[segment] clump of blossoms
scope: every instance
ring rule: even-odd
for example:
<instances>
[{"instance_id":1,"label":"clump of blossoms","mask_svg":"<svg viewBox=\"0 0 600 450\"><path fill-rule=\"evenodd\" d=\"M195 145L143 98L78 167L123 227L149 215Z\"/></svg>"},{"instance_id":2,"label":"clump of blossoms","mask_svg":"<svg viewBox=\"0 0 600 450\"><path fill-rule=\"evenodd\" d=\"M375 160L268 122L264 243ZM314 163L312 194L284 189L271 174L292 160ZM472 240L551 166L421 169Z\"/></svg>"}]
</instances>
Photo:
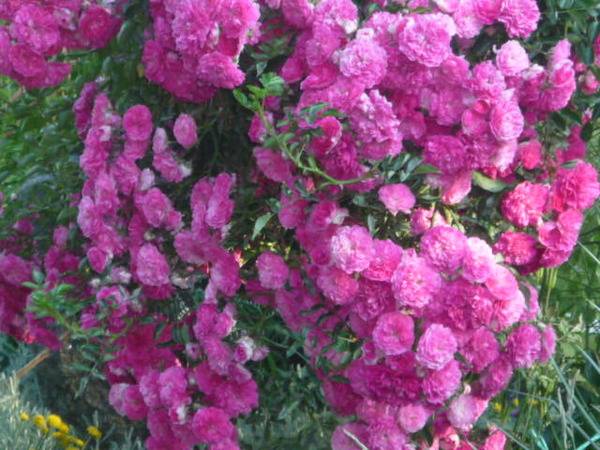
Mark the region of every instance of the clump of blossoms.
<instances>
[{"instance_id":1,"label":"clump of blossoms","mask_svg":"<svg viewBox=\"0 0 600 450\"><path fill-rule=\"evenodd\" d=\"M349 0L325 0L315 5L301 1L269 4L297 34L295 48L279 72L291 95L275 99L255 97L255 114L250 131L257 165L267 183L282 184L277 213L281 227L293 231L300 254L279 255L271 250L260 255L256 261L257 279L246 286L257 302L275 307L292 331L306 330L305 350L323 384L326 399L338 414L356 419L338 428L331 441L334 449L359 449L357 441L372 449L411 449L419 447L503 449L506 437L493 428L485 438L475 426L494 396L506 388L514 372L549 360L555 348L555 331L538 320L537 290L521 275L565 262L576 243L585 210L593 205L600 192L595 169L584 161L585 145L575 128L567 149L551 154L535 129L553 112L567 107L577 87L575 66L568 40L557 42L544 67L531 62L520 40L535 31L540 14L535 1L411 2L410 6L431 8L428 13L377 11L360 23L358 8ZM473 179L484 189L491 183L497 190L512 190L502 196L500 211L505 219L500 237L471 233L459 212L470 207ZM496 49L495 58L471 65L465 56L453 52L453 41L465 52L483 27L500 22L512 39ZM389 162L408 150L434 169L421 181L389 180ZM388 214L378 236L372 221L368 229L355 205L345 207L349 190L371 200L374 190ZM415 187L439 198L439 203L417 198ZM339 335L359 346L340 350ZM411 237L394 230L410 222ZM458 214L444 217L440 212L454 205ZM426 442L420 432L426 428L434 441Z\"/></svg>"},{"instance_id":2,"label":"clump of blossoms","mask_svg":"<svg viewBox=\"0 0 600 450\"><path fill-rule=\"evenodd\" d=\"M509 178L521 164L519 150L521 144L537 140L536 125L550 113L566 107L576 88L576 75L568 41L562 40L555 46L545 67L531 62L521 43L514 38L498 48L495 60L485 60L471 67L465 56L452 52L452 41L458 39L466 52L474 37L488 24L502 23L511 37L528 37L536 28L540 13L535 2L436 2L429 14L377 11L360 24L358 9L350 0L326 0L315 6L303 1L280 5L283 20L298 31L293 52L281 68L280 75L290 87L299 91L299 101L292 106L277 102L266 102L262 122L285 111L301 117L301 112L325 104L339 112L337 117L319 117L314 121L299 120L304 133L319 134L304 149L330 177L345 181L354 190L369 190L380 181L372 176L384 159L398 155L408 141L422 148L424 161L437 169L438 173L428 176L428 184L441 189L443 202L457 205L471 190L473 172L480 171L494 178ZM251 136L259 145L265 139L257 116ZM271 126L279 133L288 133L286 121L278 128L275 120ZM412 2L410 7L431 6Z\"/></svg>"},{"instance_id":3,"label":"clump of blossoms","mask_svg":"<svg viewBox=\"0 0 600 450\"><path fill-rule=\"evenodd\" d=\"M525 273L533 272L541 267L556 267L568 260L578 239L583 222L585 210L591 207L600 194L600 187L596 170L592 165L584 161L585 155L585 144L578 135L580 131L576 126L572 132L568 148L558 151L556 160L547 161L554 170L554 177L541 176L520 183L510 192L504 196L501 207L503 216L516 228L503 233L494 247L496 251L502 254L507 262L518 267ZM539 142L529 142L523 145L526 149L532 145L540 146Z\"/></svg>"},{"instance_id":4,"label":"clump of blossoms","mask_svg":"<svg viewBox=\"0 0 600 450\"><path fill-rule=\"evenodd\" d=\"M515 370L546 362L554 351L554 330L538 322L537 291L495 258L491 247L478 237L469 238L455 226L439 225L428 229L421 238L418 248L403 248L391 240L376 239L332 198L322 200L302 209L298 222L293 226L298 242L309 257L292 269L282 257L272 253L263 253L257 260L258 280L251 290L260 301L276 307L292 331L308 328L305 349L323 383L326 398L339 415L357 417L357 421L342 426L333 436L333 449L359 448L343 430L349 431L370 449L411 449L417 442L412 435L432 424L435 444L458 442L477 444L477 436L469 434L493 397L507 386ZM349 353L333 350L336 332L341 327L360 340L360 357L348 362Z\"/></svg>"},{"instance_id":5,"label":"clump of blossoms","mask_svg":"<svg viewBox=\"0 0 600 450\"><path fill-rule=\"evenodd\" d=\"M143 60L146 77L152 82L158 84L181 100L196 102L202 102L211 98L219 88L233 89L244 81L245 75L236 63L246 44L254 42L258 36L259 7L253 0L238 0L216 3L205 0L150 0L150 9L153 22L148 34L152 37L145 42Z\"/></svg>"},{"instance_id":6,"label":"clump of blossoms","mask_svg":"<svg viewBox=\"0 0 600 450\"><path fill-rule=\"evenodd\" d=\"M535 30L541 14L535 0L410 1L388 8L383 0L366 15L350 0L268 0L260 4L266 19L259 32L259 6L251 0L212 3L202 0L150 0L152 26L147 32L143 58L146 77L184 101L203 102L213 97L218 88L232 89L242 84L246 75L238 63L243 47L286 34L295 47L278 70L285 87L274 77L259 76L262 86L236 97L255 112L249 132L263 192L280 192L278 202L269 202L293 242L279 255L277 244L256 258L256 271L245 280L245 289L257 302L275 307L292 332L306 332L305 351L335 412L352 420L336 429L331 440L335 450L360 448L359 441L372 450L429 448L500 450L507 439L498 429L481 430L480 421L491 400L507 386L514 372L549 360L555 348L555 330L539 321L537 291L524 276L542 267L554 267L567 260L577 240L585 212L600 194L595 168L585 162L585 145L576 126L565 148L552 153L537 131L550 114L569 106L583 68L575 62L569 41L559 40L542 66L529 59L523 43ZM111 404L121 415L147 423L149 449L239 448L233 420L258 406L258 389L245 363L260 360L267 352L236 327L236 310L231 300L241 287L240 254L225 247L234 206L231 196L240 177L225 172L192 184L188 208L170 197L171 188L192 175L184 156L198 141L197 125L189 114L177 117L171 130L156 127L149 107L133 105L121 117L95 83L88 83L73 107L77 129L86 146L79 162L86 178L78 205L78 226L87 240L83 250L96 278L88 286L93 300L80 317L82 329L104 327L115 339L102 345L115 356L106 365ZM66 38L51 6L12 1L0 7L0 17L12 23L0 30L1 70L31 88L61 81L69 68L47 60L83 33L88 47L105 45L118 24L92 5L69 16L78 24ZM0 293L7 298L0 320L3 331L16 334L29 317L23 311L29 291L18 289L34 265L6 251L0 258ZM476 201L492 196L474 189L473 180L484 190L499 191L499 236L490 236L472 224ZM59 232L44 264L51 286L80 263L64 246L64 231ZM502 26L510 39L495 49L493 58L473 64L465 56L481 31L492 32ZM170 314L175 298L188 300L186 309ZM583 79L582 90L594 90L594 81ZM83 20L90 9L98 14L95 20ZM424 176L411 173L422 162ZM375 216L364 220L366 205ZM191 292L204 294L200 304Z\"/></svg>"},{"instance_id":7,"label":"clump of blossoms","mask_svg":"<svg viewBox=\"0 0 600 450\"><path fill-rule=\"evenodd\" d=\"M70 73L71 67L69 63L56 61L55 57L65 50L98 49L105 47L120 29L121 21L116 15L119 6L111 8L104 6L104 2L92 1L83 3L79 1L64 1L54 0L39 2L27 0L12 0L3 2L0 6L0 18L8 23L4 26L0 26L0 75L9 76L28 89L53 87L59 85Z\"/></svg>"},{"instance_id":8,"label":"clump of blossoms","mask_svg":"<svg viewBox=\"0 0 600 450\"><path fill-rule=\"evenodd\" d=\"M79 273L80 257L68 248L69 229L61 226L54 230L52 242L49 248L43 252L37 246L33 239L33 220L21 220L15 224L11 235L0 243L0 331L26 343L43 345L53 350L59 350L63 344L59 339L55 321L50 317L38 317L34 311L35 305L32 296L32 284L39 284L39 280L34 280L34 271L46 273L42 288L46 291L50 291L62 284L68 284L78 289L74 295L86 296L87 289ZM31 254L30 260L18 255Z\"/></svg>"},{"instance_id":9,"label":"clump of blossoms","mask_svg":"<svg viewBox=\"0 0 600 450\"><path fill-rule=\"evenodd\" d=\"M2 252L0 256L0 288L2 303L2 309L0 315L0 331L5 334L12 336L20 340L27 342L31 341L27 335L25 311L29 290L21 285L32 280L32 266L30 262L14 254Z\"/></svg>"},{"instance_id":10,"label":"clump of blossoms","mask_svg":"<svg viewBox=\"0 0 600 450\"><path fill-rule=\"evenodd\" d=\"M115 354L105 369L111 386L109 400L117 412L134 420L145 420L150 436L146 442L148 449L190 449L200 443L215 449L237 449L237 433L232 421L241 414L247 414L258 405L258 390L250 372L243 366L246 362L263 358L267 352L246 335L234 340L231 336L235 326L236 307L229 301L241 285L237 255L223 248L234 206L230 196L236 182L235 175L223 173L214 178L201 178L193 187L190 200L191 222L188 226L167 195L169 184L179 182L190 175L190 169L182 161L183 154L197 139L196 124L191 116L181 115L175 123L174 136L181 147L170 144L166 129L154 127L151 111L144 105L134 105L121 117L115 112L106 94L98 92L97 85L86 85L74 108L80 133L85 136L85 148L80 160L81 168L87 177L79 203L78 225L88 241L86 253L89 264L99 277L93 283L95 301L81 315L82 328L104 327L117 337L113 345L103 344ZM204 290L203 302L171 318L157 311L157 301L172 302L175 296L190 295L191 288ZM183 342L177 339L184 331L190 337Z\"/></svg>"}]
</instances>

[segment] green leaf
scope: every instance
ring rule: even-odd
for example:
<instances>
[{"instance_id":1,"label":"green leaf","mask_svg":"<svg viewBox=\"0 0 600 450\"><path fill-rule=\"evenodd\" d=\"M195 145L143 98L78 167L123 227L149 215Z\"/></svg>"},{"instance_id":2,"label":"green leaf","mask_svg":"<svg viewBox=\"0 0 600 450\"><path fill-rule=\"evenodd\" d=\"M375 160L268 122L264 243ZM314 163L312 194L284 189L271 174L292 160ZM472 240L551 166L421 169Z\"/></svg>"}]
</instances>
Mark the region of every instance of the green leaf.
<instances>
[{"instance_id":1,"label":"green leaf","mask_svg":"<svg viewBox=\"0 0 600 450\"><path fill-rule=\"evenodd\" d=\"M255 223L251 239L254 240L261 232L273 216L274 214L270 212L264 214L259 217L258 218Z\"/></svg>"},{"instance_id":2,"label":"green leaf","mask_svg":"<svg viewBox=\"0 0 600 450\"><path fill-rule=\"evenodd\" d=\"M263 73L266 68L267 64L268 63L264 61L262 62L257 63L256 67L257 75L259 76Z\"/></svg>"},{"instance_id":3,"label":"green leaf","mask_svg":"<svg viewBox=\"0 0 600 450\"><path fill-rule=\"evenodd\" d=\"M68 293L74 289L74 286L69 284L60 284L55 290L55 291L58 295L63 296Z\"/></svg>"},{"instance_id":4,"label":"green leaf","mask_svg":"<svg viewBox=\"0 0 600 450\"><path fill-rule=\"evenodd\" d=\"M499 180L495 180L488 177L484 175L479 172L475 171L473 174L473 181L476 185L485 190L489 192L496 193L500 192L508 188L509 185Z\"/></svg>"},{"instance_id":5,"label":"green leaf","mask_svg":"<svg viewBox=\"0 0 600 450\"><path fill-rule=\"evenodd\" d=\"M44 276L43 273L37 270L34 270L32 275L33 277L34 282L39 285L43 284L44 280Z\"/></svg>"},{"instance_id":6,"label":"green leaf","mask_svg":"<svg viewBox=\"0 0 600 450\"><path fill-rule=\"evenodd\" d=\"M563 109L559 114L563 116L566 120L567 123L576 123L581 124L581 113L571 110L567 109Z\"/></svg>"},{"instance_id":7,"label":"green leaf","mask_svg":"<svg viewBox=\"0 0 600 450\"><path fill-rule=\"evenodd\" d=\"M268 72L259 77L261 83L265 89L267 96L280 96L283 94L284 86L284 80L280 77L272 72Z\"/></svg>"},{"instance_id":8,"label":"green leaf","mask_svg":"<svg viewBox=\"0 0 600 450\"><path fill-rule=\"evenodd\" d=\"M237 101L239 104L248 109L253 110L252 104L248 98L246 94L245 94L239 89L235 89L233 92L234 97Z\"/></svg>"},{"instance_id":9,"label":"green leaf","mask_svg":"<svg viewBox=\"0 0 600 450\"><path fill-rule=\"evenodd\" d=\"M440 173L439 169L431 165L422 163L417 167L416 167L412 173L416 175L434 174L439 173Z\"/></svg>"},{"instance_id":10,"label":"green leaf","mask_svg":"<svg viewBox=\"0 0 600 450\"><path fill-rule=\"evenodd\" d=\"M251 85L247 86L248 90L258 99L261 100L268 95L266 89L256 86Z\"/></svg>"},{"instance_id":11,"label":"green leaf","mask_svg":"<svg viewBox=\"0 0 600 450\"><path fill-rule=\"evenodd\" d=\"M328 104L322 102L314 104L309 107L303 108L300 113L312 125L316 120L318 114L326 108L327 108Z\"/></svg>"},{"instance_id":12,"label":"green leaf","mask_svg":"<svg viewBox=\"0 0 600 450\"><path fill-rule=\"evenodd\" d=\"M559 0L558 3L559 7L563 9L571 8L573 4L573 0Z\"/></svg>"},{"instance_id":13,"label":"green leaf","mask_svg":"<svg viewBox=\"0 0 600 450\"><path fill-rule=\"evenodd\" d=\"M356 194L352 199L352 203L358 206L364 207L367 206L367 202L365 196L362 194Z\"/></svg>"},{"instance_id":14,"label":"green leaf","mask_svg":"<svg viewBox=\"0 0 600 450\"><path fill-rule=\"evenodd\" d=\"M262 146L265 148L274 149L278 149L280 148L279 141L279 137L277 136L270 136L264 141Z\"/></svg>"},{"instance_id":15,"label":"green leaf","mask_svg":"<svg viewBox=\"0 0 600 450\"><path fill-rule=\"evenodd\" d=\"M367 218L367 220L368 228L371 234L375 234L376 230L377 220L373 215L369 214Z\"/></svg>"},{"instance_id":16,"label":"green leaf","mask_svg":"<svg viewBox=\"0 0 600 450\"><path fill-rule=\"evenodd\" d=\"M330 377L331 380L336 382L339 383L345 384L349 384L351 382L346 377L339 375L334 375Z\"/></svg>"},{"instance_id":17,"label":"green leaf","mask_svg":"<svg viewBox=\"0 0 600 450\"><path fill-rule=\"evenodd\" d=\"M581 137L584 141L589 142L593 135L594 129L594 124L591 122L589 122L582 128L581 133Z\"/></svg>"}]
</instances>

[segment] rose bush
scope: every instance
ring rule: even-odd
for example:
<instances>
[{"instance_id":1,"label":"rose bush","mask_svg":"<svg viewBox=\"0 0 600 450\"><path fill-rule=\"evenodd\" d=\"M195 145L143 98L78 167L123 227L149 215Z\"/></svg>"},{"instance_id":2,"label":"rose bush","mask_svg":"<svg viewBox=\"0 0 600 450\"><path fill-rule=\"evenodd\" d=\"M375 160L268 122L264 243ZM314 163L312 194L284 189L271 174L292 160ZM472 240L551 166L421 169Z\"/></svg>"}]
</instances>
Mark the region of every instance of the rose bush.
<instances>
[{"instance_id":1,"label":"rose bush","mask_svg":"<svg viewBox=\"0 0 600 450\"><path fill-rule=\"evenodd\" d=\"M115 2L110 9L103 6L101 2L88 2L84 5L79 1L55 1L39 2L10 0L0 5L0 19L6 21L6 25L0 25L0 56L3 62L0 68L0 74L13 78L27 88L39 88L52 87L62 83L71 71L71 64L49 59L59 55L63 50L98 49L105 47L116 34L122 24L117 15L123 2Z\"/></svg>"},{"instance_id":2,"label":"rose bush","mask_svg":"<svg viewBox=\"0 0 600 450\"><path fill-rule=\"evenodd\" d=\"M119 83L108 74L86 81L72 107L73 125L84 147L78 160L82 183L78 192L70 192L71 222L54 230L51 245L37 246L34 229L42 217L34 214L10 224L0 255L1 332L58 350L67 339L82 336L108 357L101 368L110 388L108 400L118 414L146 424L148 449L240 448L234 421L260 407L256 374L270 350L268 338L244 319L245 302L253 302L265 318L274 310L301 344L303 356L322 386L324 398L340 420L330 440L333 449L504 449L506 434L480 421L494 398L507 388L514 373L549 361L556 348L556 331L543 321L534 274L566 263L576 246L585 216L600 194L597 172L586 160L586 141L599 112L582 108L582 99L596 97L594 61L580 61L568 39L554 39L545 59L535 33L543 14L535 0L465 1L353 2L349 0L231 1L227 2L152 0L146 4L105 6L75 2L12 1L0 9L0 49L5 56L1 72L28 89L68 84L69 63L58 62L74 48L104 48L119 31L121 14L127 21L120 34L135 36L139 52L119 55L137 66L140 90L153 93L128 104L115 94ZM247 158L234 170L214 170L222 137L212 138L214 156L205 161L197 155L207 136L224 123L232 130L241 122L254 148L243 147ZM562 136L552 128L563 114L579 123L563 123ZM128 27L145 14L144 30ZM60 308L77 303L66 318ZM222 111L234 111L233 121L223 119Z\"/></svg>"}]
</instances>

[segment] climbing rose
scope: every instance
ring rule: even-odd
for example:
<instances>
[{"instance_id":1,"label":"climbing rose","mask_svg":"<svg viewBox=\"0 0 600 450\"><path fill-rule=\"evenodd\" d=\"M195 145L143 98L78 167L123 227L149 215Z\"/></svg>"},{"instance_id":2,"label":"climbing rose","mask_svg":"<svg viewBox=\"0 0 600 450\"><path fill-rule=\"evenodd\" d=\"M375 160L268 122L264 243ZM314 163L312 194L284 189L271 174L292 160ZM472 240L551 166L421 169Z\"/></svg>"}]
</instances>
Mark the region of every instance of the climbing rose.
<instances>
[{"instance_id":1,"label":"climbing rose","mask_svg":"<svg viewBox=\"0 0 600 450\"><path fill-rule=\"evenodd\" d=\"M436 13L434 14L420 14L407 16L398 37L400 51L406 55L411 61L415 61L428 67L439 67L452 53L450 43L453 35L456 34L456 25L450 16L444 14Z\"/></svg>"},{"instance_id":2,"label":"climbing rose","mask_svg":"<svg viewBox=\"0 0 600 450\"><path fill-rule=\"evenodd\" d=\"M164 256L153 244L147 243L142 246L137 253L136 262L136 273L141 283L150 286L161 286L169 283L169 277L170 271L168 263Z\"/></svg>"},{"instance_id":3,"label":"climbing rose","mask_svg":"<svg viewBox=\"0 0 600 450\"><path fill-rule=\"evenodd\" d=\"M153 130L152 115L148 107L144 105L135 105L127 110L123 118L123 127L128 138L135 141L145 141L150 139Z\"/></svg>"},{"instance_id":4,"label":"climbing rose","mask_svg":"<svg viewBox=\"0 0 600 450\"><path fill-rule=\"evenodd\" d=\"M390 184L383 186L379 189L378 194L380 200L391 214L395 216L399 211L405 214L409 214L411 209L414 207L416 200L414 195L408 186L400 183L396 184Z\"/></svg>"},{"instance_id":5,"label":"climbing rose","mask_svg":"<svg viewBox=\"0 0 600 450\"><path fill-rule=\"evenodd\" d=\"M501 209L504 216L515 225L523 228L529 226L536 226L544 211L547 203L549 190L547 186L526 181L517 186L513 191L506 195L502 202Z\"/></svg>"},{"instance_id":6,"label":"climbing rose","mask_svg":"<svg viewBox=\"0 0 600 450\"><path fill-rule=\"evenodd\" d=\"M415 433L424 427L430 415L428 409L421 404L417 403L415 404L411 404L401 407L398 412L398 421L402 428L408 433Z\"/></svg>"},{"instance_id":7,"label":"climbing rose","mask_svg":"<svg viewBox=\"0 0 600 450\"><path fill-rule=\"evenodd\" d=\"M288 278L289 270L282 257L272 252L267 251L261 254L257 260L256 264L258 269L260 282L263 287L267 289L278 289L283 287Z\"/></svg>"},{"instance_id":8,"label":"climbing rose","mask_svg":"<svg viewBox=\"0 0 600 450\"><path fill-rule=\"evenodd\" d=\"M526 233L506 231L502 234L497 242L494 246L494 251L502 254L506 263L519 266L526 265L533 262L538 254L537 242L534 237Z\"/></svg>"},{"instance_id":9,"label":"climbing rose","mask_svg":"<svg viewBox=\"0 0 600 450\"><path fill-rule=\"evenodd\" d=\"M507 350L513 364L517 368L529 368L540 358L541 346L541 335L535 326L528 324L520 326L511 332L507 341Z\"/></svg>"},{"instance_id":10,"label":"climbing rose","mask_svg":"<svg viewBox=\"0 0 600 450\"><path fill-rule=\"evenodd\" d=\"M464 234L454 228L447 226L437 226L425 232L421 240L421 253L430 265L442 272L451 273L460 268L467 252L467 239Z\"/></svg>"},{"instance_id":11,"label":"climbing rose","mask_svg":"<svg viewBox=\"0 0 600 450\"><path fill-rule=\"evenodd\" d=\"M208 444L218 444L227 441L235 441L238 436L234 427L231 423L227 414L222 409L213 407L205 407L198 410L194 415L192 422L192 429L195 437L203 443Z\"/></svg>"},{"instance_id":12,"label":"climbing rose","mask_svg":"<svg viewBox=\"0 0 600 450\"><path fill-rule=\"evenodd\" d=\"M556 180L552 186L550 194L550 203L553 209L559 212L571 208L583 210L591 207L600 194L600 185L598 182L598 175L596 170L591 164L583 162L578 162L576 166L572 168L563 168L559 169Z\"/></svg>"},{"instance_id":13,"label":"climbing rose","mask_svg":"<svg viewBox=\"0 0 600 450\"><path fill-rule=\"evenodd\" d=\"M525 50L518 41L512 40L502 45L496 56L496 63L501 72L506 76L516 76L529 67L530 63L529 58Z\"/></svg>"},{"instance_id":14,"label":"climbing rose","mask_svg":"<svg viewBox=\"0 0 600 450\"><path fill-rule=\"evenodd\" d=\"M177 141L180 145L187 149L191 148L196 143L198 138L197 133L197 128L195 120L190 115L186 114L180 114L176 120L173 129L174 134Z\"/></svg>"},{"instance_id":15,"label":"climbing rose","mask_svg":"<svg viewBox=\"0 0 600 450\"><path fill-rule=\"evenodd\" d=\"M469 394L462 394L451 402L448 414L448 419L453 426L462 430L469 430L475 423L484 411L487 406L487 401Z\"/></svg>"},{"instance_id":16,"label":"climbing rose","mask_svg":"<svg viewBox=\"0 0 600 450\"><path fill-rule=\"evenodd\" d=\"M402 257L401 261L393 275L391 280L393 291L399 307L406 307L421 308L427 305L437 294L441 287L442 281L441 277L438 272L431 267L425 259L418 256L405 253Z\"/></svg>"},{"instance_id":17,"label":"climbing rose","mask_svg":"<svg viewBox=\"0 0 600 450\"><path fill-rule=\"evenodd\" d=\"M536 28L541 15L536 0L504 0L502 3L502 11L498 20L504 24L510 37L518 37L527 38Z\"/></svg>"},{"instance_id":18,"label":"climbing rose","mask_svg":"<svg viewBox=\"0 0 600 450\"><path fill-rule=\"evenodd\" d=\"M401 354L411 349L414 339L414 327L412 318L400 312L391 312L380 316L373 331L373 340L376 347L386 356L397 355Z\"/></svg>"},{"instance_id":19,"label":"climbing rose","mask_svg":"<svg viewBox=\"0 0 600 450\"><path fill-rule=\"evenodd\" d=\"M361 272L368 268L373 258L373 240L369 232L366 228L359 226L344 226L339 228L335 235L331 238L331 242L330 246L333 263L350 275L355 272Z\"/></svg>"},{"instance_id":20,"label":"climbing rose","mask_svg":"<svg viewBox=\"0 0 600 450\"><path fill-rule=\"evenodd\" d=\"M457 342L451 330L443 325L437 324L432 324L426 330L424 334L420 338L417 349L417 361L427 368L435 370L439 370L452 360L457 349Z\"/></svg>"}]
</instances>

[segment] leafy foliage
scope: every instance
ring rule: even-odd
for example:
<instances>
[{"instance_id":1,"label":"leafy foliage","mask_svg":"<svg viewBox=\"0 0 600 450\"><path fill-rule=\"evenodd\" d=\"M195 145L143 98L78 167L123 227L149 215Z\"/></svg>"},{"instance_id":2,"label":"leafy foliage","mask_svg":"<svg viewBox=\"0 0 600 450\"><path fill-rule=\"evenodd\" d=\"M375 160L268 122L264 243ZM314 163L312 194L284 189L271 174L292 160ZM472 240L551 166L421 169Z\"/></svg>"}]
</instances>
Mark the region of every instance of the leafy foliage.
<instances>
[{"instance_id":1,"label":"leafy foliage","mask_svg":"<svg viewBox=\"0 0 600 450\"><path fill-rule=\"evenodd\" d=\"M183 104L147 81L140 63L144 32L149 24L146 1L135 0L126 5L124 27L111 45L100 52L66 55L76 61L70 80L56 90L24 91L11 81L0 79L0 189L5 195L5 212L0 218L0 239L11 234L14 221L35 217L35 247L48 248L53 228L75 221L74 195L83 185L78 159L83 147L74 128L71 107L85 82L97 79L122 113L133 104L143 103L152 110L156 124L167 127L181 111L193 115L199 125L199 142L190 158L194 172L190 180L168 190L178 206L187 205L193 180L225 170L236 172L251 165L251 147L247 138L248 110L259 115L267 131L266 148L280 149L304 173L323 178L320 188L353 184L362 179L338 180L328 175L305 149L315 134L309 130L298 140L299 126L292 113L276 126L289 126L289 133L278 133L265 118L265 103L270 96L290 95L281 78L273 74L290 50L287 35L270 41L242 58L249 58L248 85L231 93L221 92L205 105ZM545 269L538 275L545 318L556 326L560 338L557 356L551 367L519 375L485 420L504 429L516 448L547 450L555 448L599 448L600 430L599 312L597 303L600 275L599 245L600 211L597 204L590 213L573 258L561 269ZM272 350L264 361L250 365L261 388L260 408L238 422L241 444L246 448L274 449L289 448L328 448L331 433L339 421L327 406L303 350L305 335L290 332L272 309L255 305L243 293L236 298L241 327ZM548 50L562 37L570 39L584 64L593 64L593 44L599 33L600 1L547 0L543 2L541 27L524 45L537 63L544 64ZM49 317L69 333L76 355L66 366L79 383L78 394L84 394L90 380L104 381L100 365L110 359L94 341L103 331L83 332L75 320L87 300L73 301L65 284L47 292L42 283L29 286L34 290L32 311L43 317ZM247 173L245 183L236 193L237 208L227 243L230 248L239 245L246 258L241 270L252 274L253 264L261 250L276 249L285 255L297 250L274 218L282 206L277 200L263 201L255 196L255 177ZM600 165L600 94L577 94L572 109L553 114L539 131L553 151L564 145L573 124L583 125L582 137L589 142L590 157ZM472 182L488 195L485 202L443 210L450 223L459 216L480 235L497 236L503 229L494 228L492 212L510 185L475 171ZM438 199L422 181L424 175L438 172L414 153L408 152L370 167L369 175L381 175L385 181L407 183L425 205L434 205ZM370 232L408 244L414 243L406 224L390 219L373 194L351 194L343 199L353 213L365 217ZM470 57L472 63L493 57L494 46L506 40L504 32L480 35ZM180 298L165 314L175 319L196 307L204 293L204 285L196 287L191 298ZM300 112L301 119L312 125L319 116L340 117L340 112L318 103ZM20 433L29 438L12 416L20 406L13 406L3 421L13 437ZM591 121L584 125L577 111L590 110ZM341 350L356 350L341 339L333 344ZM173 337L178 344L186 344L186 335ZM73 232L72 241L81 244L82 237ZM11 401L15 402L16 388L11 384ZM84 278L92 278L91 271L81 270ZM16 448L12 440L5 447Z\"/></svg>"}]
</instances>

